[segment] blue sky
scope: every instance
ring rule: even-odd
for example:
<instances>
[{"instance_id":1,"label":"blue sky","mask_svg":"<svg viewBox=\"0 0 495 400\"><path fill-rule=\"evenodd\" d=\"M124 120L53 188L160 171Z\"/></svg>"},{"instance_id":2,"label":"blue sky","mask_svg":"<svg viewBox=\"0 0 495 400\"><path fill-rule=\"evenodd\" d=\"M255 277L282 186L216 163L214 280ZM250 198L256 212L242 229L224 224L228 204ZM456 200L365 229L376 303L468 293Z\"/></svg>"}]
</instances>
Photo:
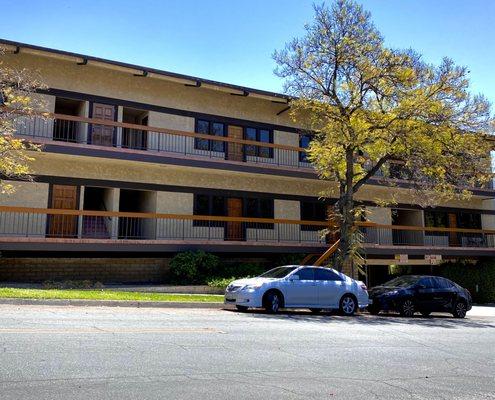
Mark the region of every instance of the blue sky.
<instances>
[{"instance_id":1,"label":"blue sky","mask_svg":"<svg viewBox=\"0 0 495 400\"><path fill-rule=\"evenodd\" d=\"M302 35L304 22L311 21L313 0L153 0L131 1L90 0L80 1L0 0L3 17L0 26L0 38L8 39L107 58L267 90L282 91L282 82L273 75L274 64L271 58L272 50L281 48L291 37ZM444 56L449 56L459 64L468 66L471 72L472 90L476 93L483 93L495 104L495 0L361 0L362 4L371 12L376 25L384 35L387 43L394 47L411 47L422 53L427 61L437 63Z\"/></svg>"}]
</instances>

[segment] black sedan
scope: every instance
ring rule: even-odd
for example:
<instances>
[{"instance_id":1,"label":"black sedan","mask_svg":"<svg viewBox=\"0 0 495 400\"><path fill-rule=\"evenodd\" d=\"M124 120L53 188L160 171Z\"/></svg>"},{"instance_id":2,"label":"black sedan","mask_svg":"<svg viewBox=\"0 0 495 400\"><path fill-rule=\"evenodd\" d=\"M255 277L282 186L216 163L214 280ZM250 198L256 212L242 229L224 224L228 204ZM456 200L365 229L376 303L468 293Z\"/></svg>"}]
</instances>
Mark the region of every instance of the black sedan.
<instances>
[{"instance_id":1,"label":"black sedan","mask_svg":"<svg viewBox=\"0 0 495 400\"><path fill-rule=\"evenodd\" d=\"M416 312L420 312L423 316L427 316L432 312L445 312L452 313L455 318L464 318L466 314L472 307L472 299L468 290L443 277L427 276L401 276L374 288L369 291L370 304L367 310L372 314L376 315L381 311L397 311L403 316L408 317L412 317Z\"/></svg>"}]
</instances>

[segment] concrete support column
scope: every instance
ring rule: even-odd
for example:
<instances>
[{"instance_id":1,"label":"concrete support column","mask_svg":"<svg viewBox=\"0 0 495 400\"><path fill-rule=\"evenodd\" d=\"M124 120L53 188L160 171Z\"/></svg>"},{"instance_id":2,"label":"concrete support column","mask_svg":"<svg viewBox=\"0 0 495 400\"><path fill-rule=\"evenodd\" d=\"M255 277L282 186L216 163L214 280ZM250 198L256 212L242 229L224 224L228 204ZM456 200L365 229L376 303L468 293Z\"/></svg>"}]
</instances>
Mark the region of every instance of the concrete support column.
<instances>
[{"instance_id":1,"label":"concrete support column","mask_svg":"<svg viewBox=\"0 0 495 400\"><path fill-rule=\"evenodd\" d=\"M104 192L104 201L105 207L107 211L119 211L120 189L118 188L107 188ZM113 239L118 239L118 217L111 217L111 222L109 232L110 230L110 237Z\"/></svg>"},{"instance_id":2,"label":"concrete support column","mask_svg":"<svg viewBox=\"0 0 495 400\"><path fill-rule=\"evenodd\" d=\"M392 230L382 230L374 228L370 228L365 231L365 243L379 244L384 245L388 245L392 244ZM369 221L379 224L392 225L392 220L391 209L383 207L367 207L368 213L367 217Z\"/></svg>"},{"instance_id":3,"label":"concrete support column","mask_svg":"<svg viewBox=\"0 0 495 400\"><path fill-rule=\"evenodd\" d=\"M79 199L79 204L78 209L83 211L84 207L84 196L85 186L80 186ZM83 222L84 216L80 216L78 219L77 237L80 238L82 237L83 226Z\"/></svg>"},{"instance_id":4,"label":"concrete support column","mask_svg":"<svg viewBox=\"0 0 495 400\"><path fill-rule=\"evenodd\" d=\"M300 220L300 202L291 200L282 200L274 199L274 219L285 219ZM283 241L300 241L300 225L290 224L278 224L274 227L278 232L277 236L278 240Z\"/></svg>"},{"instance_id":5,"label":"concrete support column","mask_svg":"<svg viewBox=\"0 0 495 400\"><path fill-rule=\"evenodd\" d=\"M124 128L118 127L116 129L116 147L122 147L122 140L123 134L122 129ZM123 106L118 106L117 109L117 122L123 122Z\"/></svg>"}]
</instances>

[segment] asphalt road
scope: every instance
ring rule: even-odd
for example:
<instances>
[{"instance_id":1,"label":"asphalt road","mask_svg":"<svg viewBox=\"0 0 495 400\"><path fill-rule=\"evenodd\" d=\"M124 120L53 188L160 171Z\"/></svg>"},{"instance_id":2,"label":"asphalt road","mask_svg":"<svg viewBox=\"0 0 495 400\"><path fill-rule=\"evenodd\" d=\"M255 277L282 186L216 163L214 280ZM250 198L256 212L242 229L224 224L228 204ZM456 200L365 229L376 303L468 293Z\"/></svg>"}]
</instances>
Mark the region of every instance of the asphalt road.
<instances>
[{"instance_id":1,"label":"asphalt road","mask_svg":"<svg viewBox=\"0 0 495 400\"><path fill-rule=\"evenodd\" d=\"M85 399L230 399L443 399L495 399L495 317L477 316L462 320L445 317L403 319L398 317L374 317L365 315L352 318L329 315L315 316L305 312L270 315L206 309L160 309L30 306L0 305L0 399Z\"/></svg>"}]
</instances>

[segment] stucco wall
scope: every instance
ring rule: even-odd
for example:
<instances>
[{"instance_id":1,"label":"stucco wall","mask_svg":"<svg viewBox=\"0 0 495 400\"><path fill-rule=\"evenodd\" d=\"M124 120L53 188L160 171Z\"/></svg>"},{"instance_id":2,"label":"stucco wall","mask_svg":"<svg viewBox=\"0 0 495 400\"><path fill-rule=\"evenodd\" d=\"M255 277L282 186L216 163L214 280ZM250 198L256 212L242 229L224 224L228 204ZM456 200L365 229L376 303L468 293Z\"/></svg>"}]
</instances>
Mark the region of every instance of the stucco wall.
<instances>
[{"instance_id":1,"label":"stucco wall","mask_svg":"<svg viewBox=\"0 0 495 400\"><path fill-rule=\"evenodd\" d=\"M232 96L227 92L212 89L187 87L182 84L149 77L145 78L133 76L133 71L123 72L116 68L111 69L105 66L101 67L89 64L84 66L78 66L75 61L32 54L28 54L28 50L23 49L19 55L8 54L4 57L6 65L29 68L38 71L48 86L61 89L167 107L269 123L292 126L287 113L275 115L287 106L252 97Z\"/></svg>"}]
</instances>

